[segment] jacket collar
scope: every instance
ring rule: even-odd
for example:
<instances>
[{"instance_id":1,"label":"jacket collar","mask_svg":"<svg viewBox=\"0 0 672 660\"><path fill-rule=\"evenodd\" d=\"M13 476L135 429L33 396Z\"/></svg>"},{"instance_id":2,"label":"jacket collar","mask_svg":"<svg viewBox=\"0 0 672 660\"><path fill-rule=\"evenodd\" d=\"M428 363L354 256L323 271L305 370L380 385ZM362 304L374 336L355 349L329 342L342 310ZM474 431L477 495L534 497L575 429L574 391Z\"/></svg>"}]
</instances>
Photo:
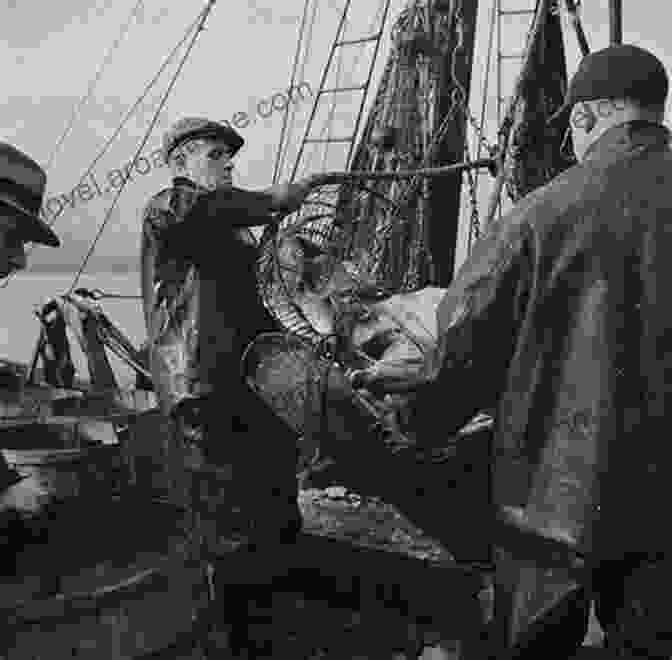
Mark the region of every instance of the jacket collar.
<instances>
[{"instance_id":1,"label":"jacket collar","mask_svg":"<svg viewBox=\"0 0 672 660\"><path fill-rule=\"evenodd\" d=\"M670 132L666 127L660 124L642 120L637 120L623 123L610 128L604 133L589 147L584 155L583 162L601 159L609 154L620 153L624 154L638 147L648 147L657 145L664 146L670 141Z\"/></svg>"}]
</instances>

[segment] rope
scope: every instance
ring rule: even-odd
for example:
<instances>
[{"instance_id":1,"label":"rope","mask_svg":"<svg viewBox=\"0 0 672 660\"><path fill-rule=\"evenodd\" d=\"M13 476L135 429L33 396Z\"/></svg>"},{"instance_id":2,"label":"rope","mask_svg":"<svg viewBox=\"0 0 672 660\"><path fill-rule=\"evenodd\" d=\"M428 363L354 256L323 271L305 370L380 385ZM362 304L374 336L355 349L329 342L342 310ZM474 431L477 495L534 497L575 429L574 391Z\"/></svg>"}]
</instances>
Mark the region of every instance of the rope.
<instances>
[{"instance_id":1,"label":"rope","mask_svg":"<svg viewBox=\"0 0 672 660\"><path fill-rule=\"evenodd\" d=\"M364 171L338 172L326 173L320 176L325 184L329 184L340 183L352 180L360 179L381 180L412 179L416 177L435 177L456 174L466 170L484 167L492 167L496 161L493 157L436 167L421 168L413 170L402 170L378 172Z\"/></svg>"},{"instance_id":2,"label":"rope","mask_svg":"<svg viewBox=\"0 0 672 660\"><path fill-rule=\"evenodd\" d=\"M112 293L107 293L98 288L90 290L85 288L79 288L73 291L73 293L83 298L87 298L92 300L115 299L124 299L133 300L142 299L142 296L138 295L131 295Z\"/></svg>"},{"instance_id":3,"label":"rope","mask_svg":"<svg viewBox=\"0 0 672 660\"><path fill-rule=\"evenodd\" d=\"M59 138L48 159L45 170L49 172L57 155L60 151L62 145L72 129L81 109L85 106L93 95L94 89L100 80L105 69L111 60L113 53L120 45L127 33L134 17L138 12L144 0L138 0L121 29L117 37L105 55L100 67L89 85L85 94L74 106L71 117L65 129Z\"/></svg>"},{"instance_id":4,"label":"rope","mask_svg":"<svg viewBox=\"0 0 672 660\"><path fill-rule=\"evenodd\" d=\"M145 98L151 89L168 66L178 51L185 43L196 26L201 19L202 10L194 21L189 26L182 37L162 63L157 72L147 84L140 96L127 112L119 126L104 144L99 153L94 159L80 180L80 183L84 182L91 173L100 160L107 152L109 148Z\"/></svg>"},{"instance_id":5,"label":"rope","mask_svg":"<svg viewBox=\"0 0 672 660\"><path fill-rule=\"evenodd\" d=\"M180 40L164 60L159 69L152 79L146 85L141 95L127 112L119 126L102 147L100 152L94 159L80 180L80 184L86 180L102 157L106 154L110 146L119 134L135 112L138 107L146 97L151 89L156 83L158 79L170 63L178 51L187 40L189 36L201 19L202 10L197 17L188 28ZM0 288L6 288L11 280L17 275L16 271L5 278ZM33 244L26 252L26 256L30 256L35 247ZM47 224L53 227L58 217L55 217L52 222Z\"/></svg>"},{"instance_id":6,"label":"rope","mask_svg":"<svg viewBox=\"0 0 672 660\"><path fill-rule=\"evenodd\" d=\"M204 28L205 23L214 5L217 0L208 0L206 7L202 10L200 19L196 30L193 35L185 53L180 62L177 69L172 78L166 91L163 96L141 143L136 151L132 162L136 161L144 148L163 108L193 48L200 33ZM127 184L129 179L125 179L116 194L112 204L108 210L101 226L88 250L68 292L72 292L76 286L90 259L110 219L118 201Z\"/></svg>"},{"instance_id":7,"label":"rope","mask_svg":"<svg viewBox=\"0 0 672 660\"><path fill-rule=\"evenodd\" d=\"M375 26L381 19L385 9L386 0L381 0L381 3L378 8L376 13L373 17L368 29L367 34L372 33ZM354 58L349 73L351 77L354 72L362 56L363 50L361 47ZM330 129L331 124L325 120L318 134L318 139L322 139L326 132ZM309 170L315 150L313 150L306 165L306 170ZM371 66L375 66L375 62L371 62ZM355 140L357 136L353 136L353 140Z\"/></svg>"},{"instance_id":8,"label":"rope","mask_svg":"<svg viewBox=\"0 0 672 660\"><path fill-rule=\"evenodd\" d=\"M303 57L301 62L300 69L297 79L303 78L308 54L308 46L312 37L317 11L317 2L314 2L309 26L307 32L306 43L303 48ZM289 147L291 137L295 123L297 109L296 104L292 108L292 113L284 144L282 147L282 154L280 159L280 163L278 167L278 178L284 167ZM316 98L315 103L318 102Z\"/></svg>"},{"instance_id":9,"label":"rope","mask_svg":"<svg viewBox=\"0 0 672 660\"><path fill-rule=\"evenodd\" d=\"M494 41L495 28L497 16L496 7L498 7L494 1L491 10L491 18L486 61L486 65L482 95L481 118L479 129L480 135L483 136L487 105L487 95L489 84L489 79ZM481 156L483 143L480 138L476 156L477 160ZM479 172L475 176L475 185L477 190Z\"/></svg>"},{"instance_id":10,"label":"rope","mask_svg":"<svg viewBox=\"0 0 672 660\"><path fill-rule=\"evenodd\" d=\"M327 126L327 140L332 139L333 135L332 131L337 102L335 93L331 93L331 105L328 116L325 122ZM341 83L342 67L343 64L342 49L341 47L337 56L335 80L334 85L335 89L339 87ZM325 145L322 162L322 170L326 169L327 166L330 142L326 142Z\"/></svg>"},{"instance_id":11,"label":"rope","mask_svg":"<svg viewBox=\"0 0 672 660\"><path fill-rule=\"evenodd\" d=\"M300 53L303 40L306 22L310 0L305 0L304 6L294 59L290 81L290 93L294 88ZM275 184L277 182L280 170L280 166L286 130L287 128L289 113L289 103L285 109L276 158L272 182Z\"/></svg>"},{"instance_id":12,"label":"rope","mask_svg":"<svg viewBox=\"0 0 672 660\"><path fill-rule=\"evenodd\" d=\"M586 56L590 53L590 49L581 21L578 12L580 1L572 0L566 0L566 8L568 12L577 37L582 56Z\"/></svg>"}]
</instances>

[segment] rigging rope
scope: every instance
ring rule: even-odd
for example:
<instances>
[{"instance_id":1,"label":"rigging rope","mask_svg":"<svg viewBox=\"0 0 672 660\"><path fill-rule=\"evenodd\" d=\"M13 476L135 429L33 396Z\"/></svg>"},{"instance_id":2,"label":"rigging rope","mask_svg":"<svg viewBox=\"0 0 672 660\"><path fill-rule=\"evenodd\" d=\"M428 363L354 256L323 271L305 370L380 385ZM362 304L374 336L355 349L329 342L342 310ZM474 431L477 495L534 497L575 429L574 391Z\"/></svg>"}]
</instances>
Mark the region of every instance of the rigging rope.
<instances>
[{"instance_id":1,"label":"rigging rope","mask_svg":"<svg viewBox=\"0 0 672 660\"><path fill-rule=\"evenodd\" d=\"M79 113L93 95L96 86L100 80L105 69L111 60L113 53L120 45L127 33L134 17L138 12L144 0L138 0L121 29L117 37L105 55L101 64L93 79L90 83L84 96L75 104L69 121L48 158L45 170L49 172L57 155L58 155L65 140L71 131L78 117Z\"/></svg>"},{"instance_id":2,"label":"rigging rope","mask_svg":"<svg viewBox=\"0 0 672 660\"><path fill-rule=\"evenodd\" d=\"M84 288L78 288L72 292L78 296L96 301L104 299L125 299L132 300L142 299L142 295L135 295L112 293L105 292L98 288L91 289L91 290Z\"/></svg>"},{"instance_id":3,"label":"rigging rope","mask_svg":"<svg viewBox=\"0 0 672 660\"><path fill-rule=\"evenodd\" d=\"M328 116L325 122L327 126L327 140L333 139L333 135L332 130L336 107L336 93L331 93L331 105ZM341 83L341 79L343 60L341 49L340 48L337 56L336 71L334 86L334 88L338 88ZM330 142L326 142L322 162L322 170L326 169L327 165Z\"/></svg>"},{"instance_id":4,"label":"rigging rope","mask_svg":"<svg viewBox=\"0 0 672 660\"><path fill-rule=\"evenodd\" d=\"M308 53L308 47L311 40L317 13L317 0L315 0L307 33L306 42L303 48L303 55L298 74L296 79L302 79L304 75ZM281 161L278 172L278 177L284 168L293 130L294 130L297 110L296 103L292 109L291 119L289 121L289 127L283 147L283 152L281 157Z\"/></svg>"},{"instance_id":5,"label":"rigging rope","mask_svg":"<svg viewBox=\"0 0 672 660\"><path fill-rule=\"evenodd\" d=\"M203 11L203 9L187 29L179 41L164 60L157 72L147 84L140 96L127 112L120 124L114 132L105 143L84 174L80 179L80 184L86 180L102 157L106 154L109 148L140 105L144 100L177 53L187 40L200 21ZM15 272L6 277L0 286L0 288L6 288L11 280L17 275L18 271ZM26 256L30 256L36 245L32 245L26 252ZM58 217L57 215L51 222L47 222L48 225L53 227Z\"/></svg>"},{"instance_id":6,"label":"rigging rope","mask_svg":"<svg viewBox=\"0 0 672 660\"><path fill-rule=\"evenodd\" d=\"M491 10L490 27L488 41L488 45L485 68L484 82L482 91L481 118L479 129L480 136L484 135L483 134L486 114L490 72L494 42L494 38L497 15L497 0L493 0ZM480 137L476 157L477 159L481 157L483 141ZM475 185L477 188L479 172L475 173Z\"/></svg>"},{"instance_id":7,"label":"rigging rope","mask_svg":"<svg viewBox=\"0 0 672 660\"><path fill-rule=\"evenodd\" d=\"M385 0L381 0L381 2L376 13L373 17L366 34L370 34L373 30L374 26L380 21L384 12L386 3ZM360 48L353 60L349 73L351 78L362 57L363 49ZM318 139L322 139L326 131L330 128L330 124L328 122L324 122L318 134ZM306 167L308 171L315 151L313 150L310 155ZM352 139L356 139L355 135Z\"/></svg>"},{"instance_id":8,"label":"rigging rope","mask_svg":"<svg viewBox=\"0 0 672 660\"><path fill-rule=\"evenodd\" d=\"M304 6L294 59L290 81L290 94L293 89L295 84L299 58L301 50L310 0L305 0ZM284 141L288 122L289 112L289 103L285 109L276 158L272 182L275 184L277 182L280 170L281 158L283 153Z\"/></svg>"},{"instance_id":9,"label":"rigging rope","mask_svg":"<svg viewBox=\"0 0 672 660\"><path fill-rule=\"evenodd\" d=\"M137 160L145 146L163 108L183 69L200 33L203 29L206 21L215 4L216 0L208 0L206 7L201 11L198 24L185 53L180 62L176 71L171 79L167 89L164 94L145 134L132 160L133 164ZM67 294L72 293L85 269L92 254L110 219L118 201L130 178L126 178L122 181L122 185L118 190L112 203L91 245L88 250Z\"/></svg>"},{"instance_id":10,"label":"rigging rope","mask_svg":"<svg viewBox=\"0 0 672 660\"><path fill-rule=\"evenodd\" d=\"M140 105L145 99L160 77L177 53L187 40L200 21L203 11L201 11L194 21L189 26L182 37L162 63L157 72L147 84L142 93L127 112L118 127L105 143L84 174L80 179L80 184L86 180L100 160L107 152L109 148Z\"/></svg>"}]
</instances>

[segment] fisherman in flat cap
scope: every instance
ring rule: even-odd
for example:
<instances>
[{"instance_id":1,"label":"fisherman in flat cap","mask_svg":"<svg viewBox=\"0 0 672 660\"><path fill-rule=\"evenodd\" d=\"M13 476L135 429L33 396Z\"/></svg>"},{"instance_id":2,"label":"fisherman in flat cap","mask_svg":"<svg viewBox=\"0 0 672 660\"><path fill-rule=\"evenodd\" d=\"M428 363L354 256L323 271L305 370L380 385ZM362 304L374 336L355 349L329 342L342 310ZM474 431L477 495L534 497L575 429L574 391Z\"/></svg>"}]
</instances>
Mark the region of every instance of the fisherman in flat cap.
<instances>
[{"instance_id":1,"label":"fisherman in flat cap","mask_svg":"<svg viewBox=\"0 0 672 660\"><path fill-rule=\"evenodd\" d=\"M292 544L302 524L297 502L296 436L244 382L239 364L247 344L260 332L278 329L259 296L256 279L257 247L250 228L276 222L286 214L298 209L316 181L312 178L295 184L279 184L255 193L232 186L233 159L245 141L231 126L197 118L180 119L165 136L163 153L173 175L173 186L153 197L144 211L142 249L142 288L150 348L151 373L164 411L172 416L185 434L197 439L199 418L203 423L201 442L205 463L225 468L232 474L225 494L228 511L238 511L232 524L261 557L256 569L262 582L263 570L286 544ZM247 585L240 599L233 598L233 587L227 587L226 599L242 622L233 632L243 646L246 635L244 608L251 589ZM218 518L228 519L223 508ZM200 405L201 418L193 411Z\"/></svg>"},{"instance_id":2,"label":"fisherman in flat cap","mask_svg":"<svg viewBox=\"0 0 672 660\"><path fill-rule=\"evenodd\" d=\"M42 244L57 248L60 244L56 235L39 216L46 185L46 175L43 169L32 159L11 145L0 142L0 277L5 277L15 271L25 268L26 264L24 245L29 242Z\"/></svg>"},{"instance_id":3,"label":"fisherman in flat cap","mask_svg":"<svg viewBox=\"0 0 672 660\"><path fill-rule=\"evenodd\" d=\"M447 435L456 432L480 410L496 409L491 492L499 516L491 534L496 558L495 612L491 654L482 657L515 658L574 657L586 634L591 600L614 658L668 658L672 655L672 620L669 616L672 539L666 522L672 472L671 451L664 435L672 424L672 311L667 294L672 278L672 156L669 131L663 125L669 78L659 58L639 47L618 44L585 56L570 83L564 104L551 121L569 121L579 163L525 197L481 237L437 307L438 348L421 370L410 367L405 381L397 363L388 375L382 367L358 376L359 384L381 393L415 390L417 416ZM418 440L431 443L436 433L418 433Z\"/></svg>"}]
</instances>

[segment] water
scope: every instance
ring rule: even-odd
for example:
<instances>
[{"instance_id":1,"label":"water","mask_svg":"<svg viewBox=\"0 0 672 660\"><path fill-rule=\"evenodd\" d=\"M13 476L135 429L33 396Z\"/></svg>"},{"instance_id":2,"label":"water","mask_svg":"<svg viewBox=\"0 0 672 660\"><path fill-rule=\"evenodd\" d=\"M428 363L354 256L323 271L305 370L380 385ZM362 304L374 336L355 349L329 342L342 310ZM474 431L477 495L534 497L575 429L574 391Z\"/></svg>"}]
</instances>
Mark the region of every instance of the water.
<instances>
[{"instance_id":1,"label":"water","mask_svg":"<svg viewBox=\"0 0 672 660\"><path fill-rule=\"evenodd\" d=\"M30 362L39 334L39 323L34 313L35 309L54 297L66 293L73 280L73 274L53 273L26 273L12 277L6 288L0 288L0 318L0 357L19 362ZM119 300L109 299L100 302L109 319L138 347L145 339L145 329L140 300ZM77 286L92 289L97 288L107 293L140 296L140 279L137 271L126 274L98 273L82 276ZM132 383L135 377L130 369L112 354L109 359L121 385ZM71 342L74 364L81 374L86 375L84 358L76 343Z\"/></svg>"}]
</instances>

